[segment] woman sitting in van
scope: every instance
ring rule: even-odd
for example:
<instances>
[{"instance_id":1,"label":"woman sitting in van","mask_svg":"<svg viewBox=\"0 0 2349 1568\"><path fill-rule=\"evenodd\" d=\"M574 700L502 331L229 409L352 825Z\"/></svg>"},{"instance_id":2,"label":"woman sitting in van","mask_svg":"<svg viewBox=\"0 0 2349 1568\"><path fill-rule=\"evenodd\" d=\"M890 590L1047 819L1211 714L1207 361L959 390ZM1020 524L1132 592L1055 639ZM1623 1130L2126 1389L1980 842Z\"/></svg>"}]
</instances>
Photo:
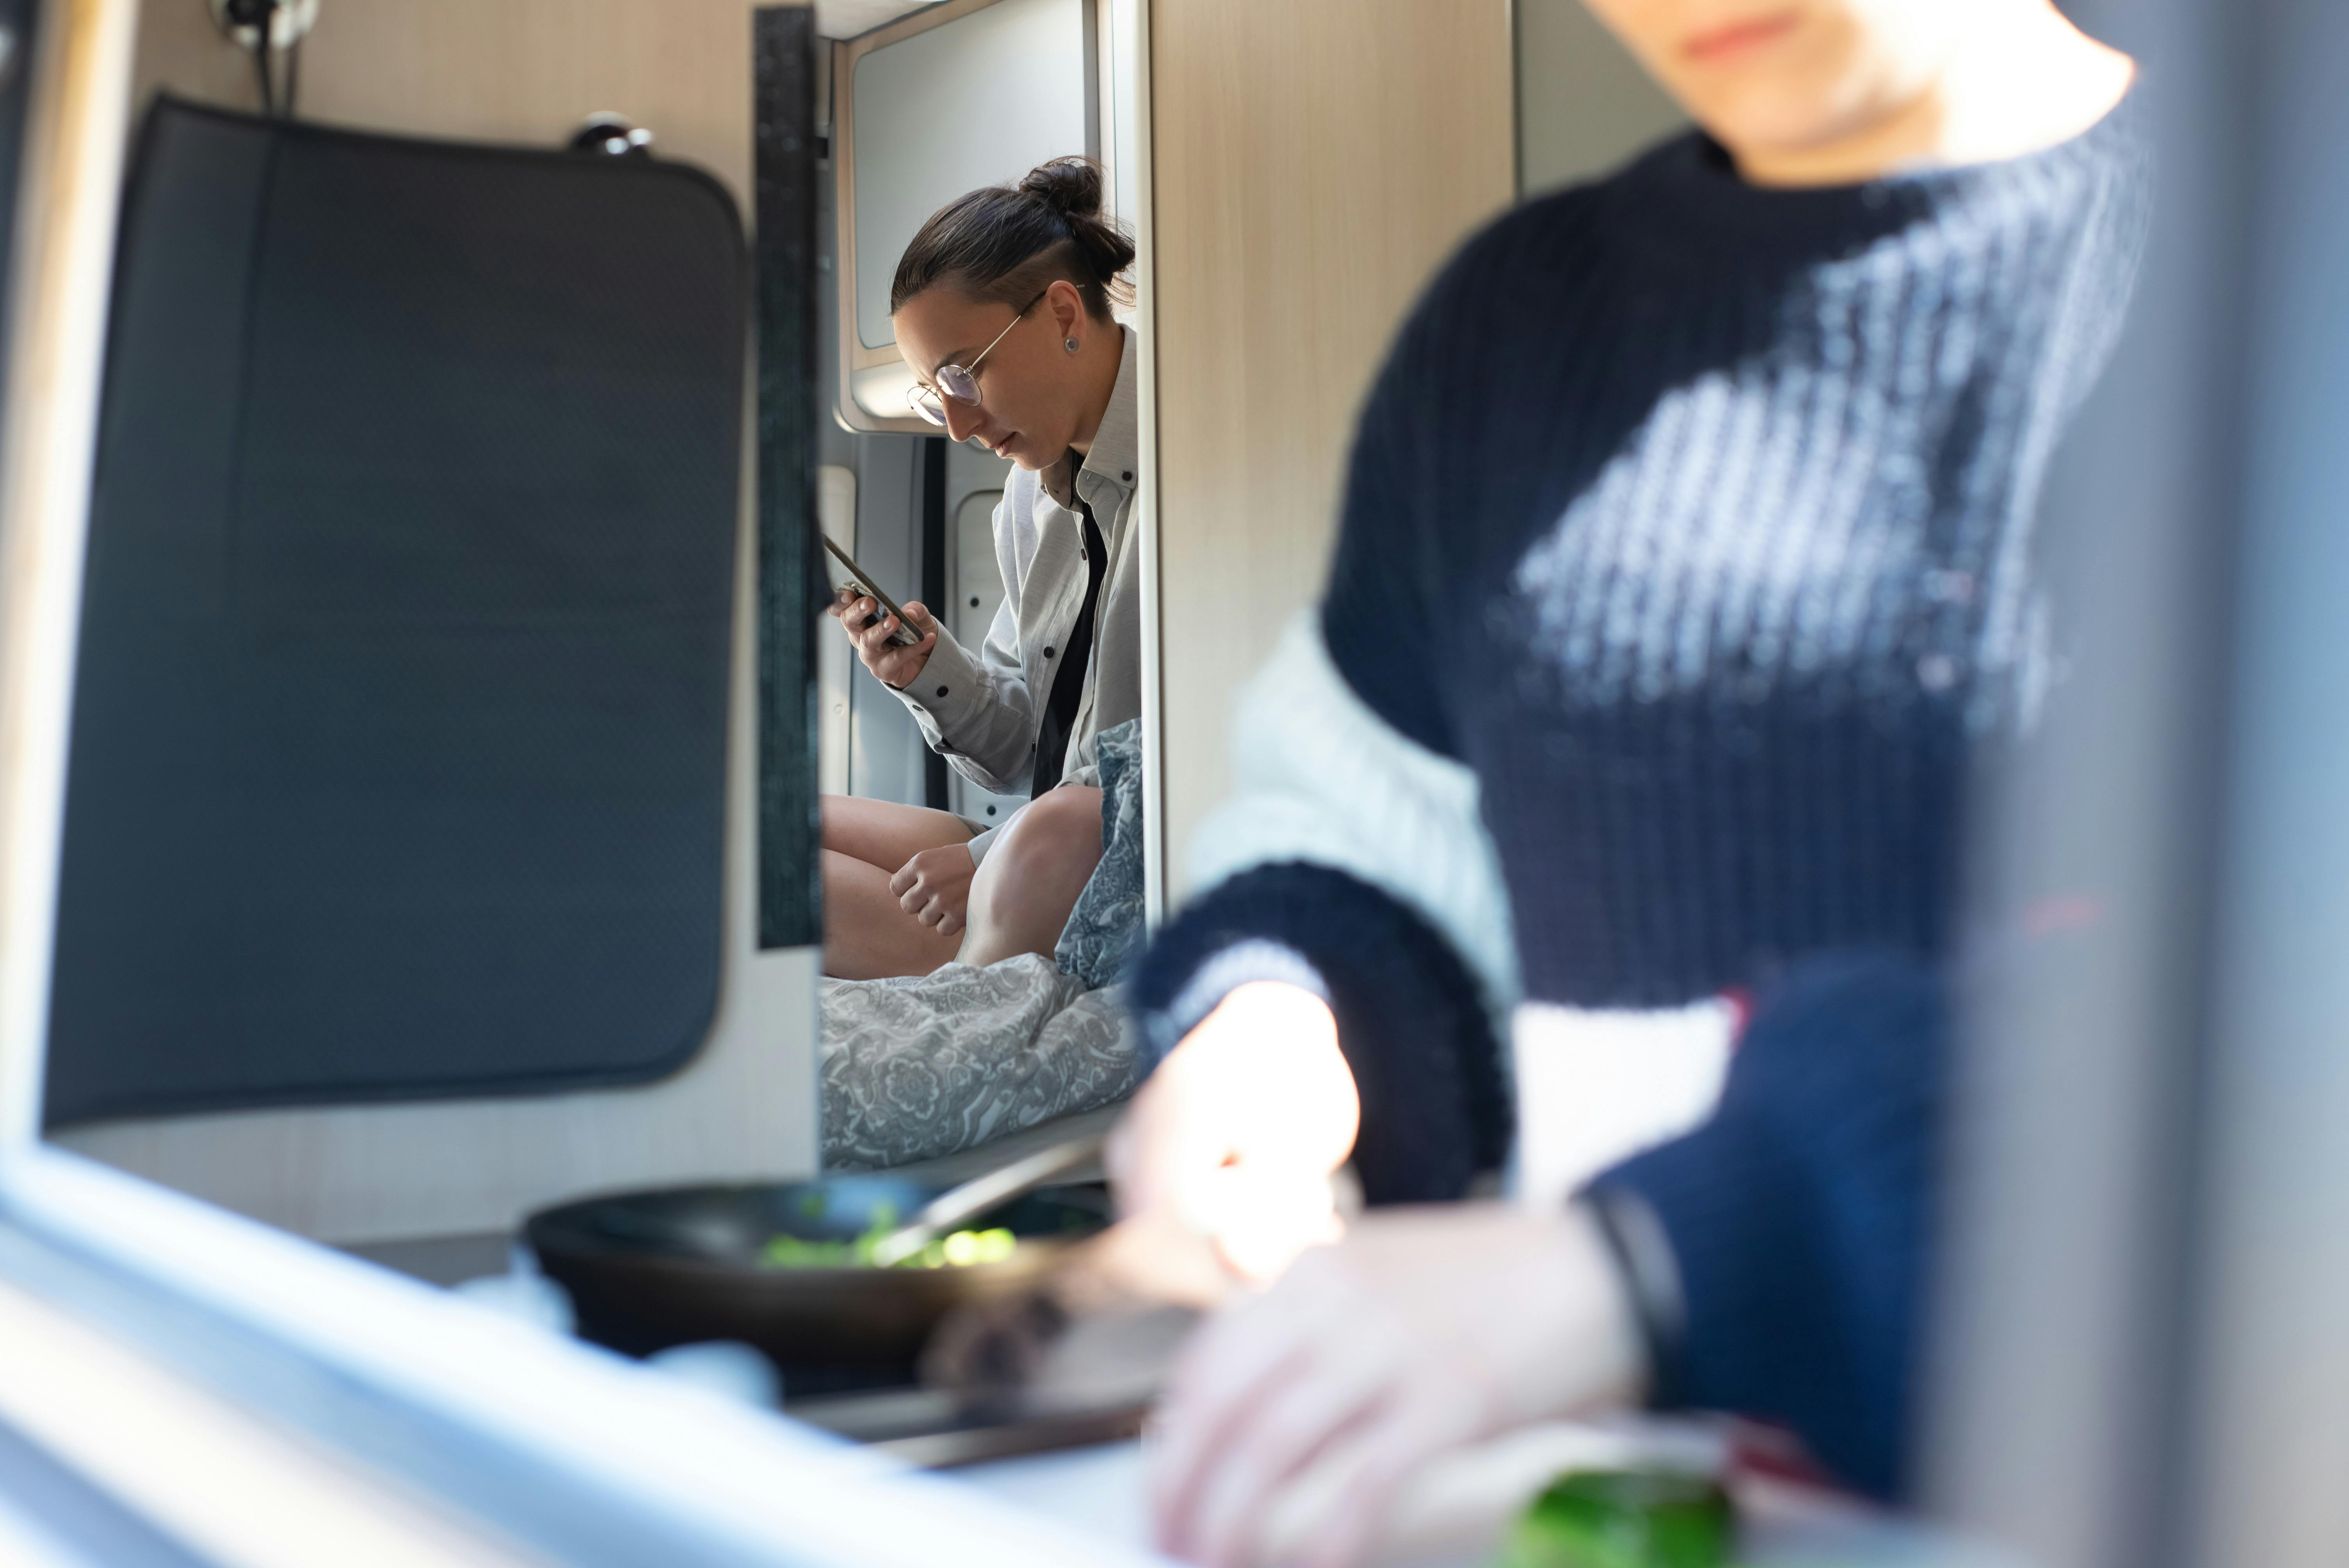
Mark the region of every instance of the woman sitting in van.
<instances>
[{"instance_id":1,"label":"woman sitting in van","mask_svg":"<svg viewBox=\"0 0 2349 1568\"><path fill-rule=\"evenodd\" d=\"M845 598L833 608L866 667L914 713L927 744L966 777L993 792L1029 792L1032 802L989 830L942 810L833 795L822 800L827 975L857 979L925 974L952 960L982 965L1025 952L1050 953L1102 850L1102 824L1095 749L1098 735L1140 715L1140 569L1135 540L1137 352L1133 335L1110 314L1134 248L1102 210L1101 173L1081 159L1064 159L1038 167L1015 186L984 188L952 201L925 222L900 261L891 293L895 342L917 378L908 399L916 412L953 437L1016 464L993 526L1006 595L982 647L966 650L918 601L903 606L920 641L893 646L898 622L868 599Z\"/></svg>"}]
</instances>

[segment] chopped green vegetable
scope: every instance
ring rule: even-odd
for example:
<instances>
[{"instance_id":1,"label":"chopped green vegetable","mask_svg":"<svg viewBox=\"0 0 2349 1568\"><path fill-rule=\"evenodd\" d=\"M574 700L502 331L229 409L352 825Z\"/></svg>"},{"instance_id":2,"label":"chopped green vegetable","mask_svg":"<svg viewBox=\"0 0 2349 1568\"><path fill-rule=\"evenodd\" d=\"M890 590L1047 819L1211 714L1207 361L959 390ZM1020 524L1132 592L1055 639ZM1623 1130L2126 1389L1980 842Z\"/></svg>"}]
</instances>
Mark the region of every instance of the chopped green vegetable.
<instances>
[{"instance_id":1,"label":"chopped green vegetable","mask_svg":"<svg viewBox=\"0 0 2349 1568\"><path fill-rule=\"evenodd\" d=\"M812 1241L780 1233L771 1238L762 1250L760 1260L764 1266L781 1268L827 1268L853 1266L856 1262L854 1243L843 1241Z\"/></svg>"},{"instance_id":2,"label":"chopped green vegetable","mask_svg":"<svg viewBox=\"0 0 2349 1568\"><path fill-rule=\"evenodd\" d=\"M934 1244L943 1264L952 1267L999 1262L1009 1256L1017 1245L1016 1238L1009 1229L996 1228L984 1231L960 1231L950 1233Z\"/></svg>"},{"instance_id":3,"label":"chopped green vegetable","mask_svg":"<svg viewBox=\"0 0 2349 1568\"><path fill-rule=\"evenodd\" d=\"M760 1261L766 1266L781 1268L846 1268L870 1265L876 1244L898 1227L895 1208L881 1204L864 1232L851 1241L810 1240L784 1233L773 1234L762 1249ZM997 1228L984 1231L957 1231L938 1239L895 1266L902 1268L935 1268L995 1263L1009 1257L1018 1243L1009 1229Z\"/></svg>"},{"instance_id":4,"label":"chopped green vegetable","mask_svg":"<svg viewBox=\"0 0 2349 1568\"><path fill-rule=\"evenodd\" d=\"M1573 1472L1553 1482L1518 1520L1495 1568L1724 1568L1733 1545L1733 1521L1729 1500L1719 1485L1707 1478L1661 1470Z\"/></svg>"}]
</instances>

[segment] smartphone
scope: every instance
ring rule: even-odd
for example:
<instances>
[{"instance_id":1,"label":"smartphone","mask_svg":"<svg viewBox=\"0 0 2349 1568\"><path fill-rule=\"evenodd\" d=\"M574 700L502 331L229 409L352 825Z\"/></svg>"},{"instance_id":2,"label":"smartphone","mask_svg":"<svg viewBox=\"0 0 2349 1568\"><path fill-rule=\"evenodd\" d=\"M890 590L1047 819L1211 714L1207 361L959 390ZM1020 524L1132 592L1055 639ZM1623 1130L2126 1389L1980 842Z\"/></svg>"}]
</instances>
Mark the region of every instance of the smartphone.
<instances>
[{"instance_id":1,"label":"smartphone","mask_svg":"<svg viewBox=\"0 0 2349 1568\"><path fill-rule=\"evenodd\" d=\"M823 540L826 548L848 571L850 581L843 586L854 593L874 599L886 615L895 615L900 624L888 641L895 646L912 646L920 644L924 634L916 630L899 605L875 585L874 578L828 535ZM867 619L866 626L873 624L874 618Z\"/></svg>"}]
</instances>

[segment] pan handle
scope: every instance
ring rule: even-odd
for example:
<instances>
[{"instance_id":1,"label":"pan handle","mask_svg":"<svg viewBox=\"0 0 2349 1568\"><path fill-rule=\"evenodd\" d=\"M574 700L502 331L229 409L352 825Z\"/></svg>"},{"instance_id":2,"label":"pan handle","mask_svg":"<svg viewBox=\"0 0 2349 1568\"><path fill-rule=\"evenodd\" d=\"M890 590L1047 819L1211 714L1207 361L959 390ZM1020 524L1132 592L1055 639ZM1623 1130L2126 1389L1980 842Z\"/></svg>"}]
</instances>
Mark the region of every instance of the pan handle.
<instances>
[{"instance_id":1,"label":"pan handle","mask_svg":"<svg viewBox=\"0 0 2349 1568\"><path fill-rule=\"evenodd\" d=\"M1097 1134L1057 1144L950 1189L924 1207L909 1222L876 1242L871 1259L875 1267L890 1267L922 1250L939 1235L953 1231L968 1220L999 1207L1100 1154L1105 1140Z\"/></svg>"}]
</instances>

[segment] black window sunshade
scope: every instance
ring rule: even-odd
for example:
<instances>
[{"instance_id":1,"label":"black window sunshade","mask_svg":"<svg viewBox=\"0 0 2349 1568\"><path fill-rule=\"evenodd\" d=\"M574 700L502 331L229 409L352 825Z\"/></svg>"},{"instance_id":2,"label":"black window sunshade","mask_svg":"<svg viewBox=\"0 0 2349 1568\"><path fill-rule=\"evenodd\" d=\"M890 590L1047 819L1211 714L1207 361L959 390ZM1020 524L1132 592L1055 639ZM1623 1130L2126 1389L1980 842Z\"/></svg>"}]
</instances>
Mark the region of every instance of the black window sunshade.
<instances>
[{"instance_id":1,"label":"black window sunshade","mask_svg":"<svg viewBox=\"0 0 2349 1568\"><path fill-rule=\"evenodd\" d=\"M124 204L90 531L70 764L45 1111L51 1125L140 1113L505 1093L651 1079L680 1068L702 1045L719 992L729 687L748 322L745 245L732 200L707 175L669 163L395 139L236 116L161 100L146 119Z\"/></svg>"}]
</instances>

